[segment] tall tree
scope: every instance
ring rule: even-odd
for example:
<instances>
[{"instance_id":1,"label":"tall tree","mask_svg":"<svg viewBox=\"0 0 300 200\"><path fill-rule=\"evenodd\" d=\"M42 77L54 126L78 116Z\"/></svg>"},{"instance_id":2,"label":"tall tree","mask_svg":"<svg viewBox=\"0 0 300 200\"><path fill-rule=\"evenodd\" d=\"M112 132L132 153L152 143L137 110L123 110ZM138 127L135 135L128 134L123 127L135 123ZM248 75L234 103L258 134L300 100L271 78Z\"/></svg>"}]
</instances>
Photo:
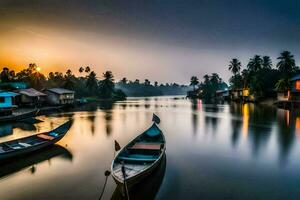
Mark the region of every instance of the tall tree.
<instances>
[{"instance_id":1,"label":"tall tree","mask_svg":"<svg viewBox=\"0 0 300 200\"><path fill-rule=\"evenodd\" d=\"M82 67L80 67L79 70L80 73L83 73L84 72L84 68Z\"/></svg>"},{"instance_id":2,"label":"tall tree","mask_svg":"<svg viewBox=\"0 0 300 200\"><path fill-rule=\"evenodd\" d=\"M104 98L112 98L112 96L114 92L114 79L113 75L111 71L105 71L107 72L103 73L103 77L104 79L100 81L100 85L99 83L100 89L100 96Z\"/></svg>"},{"instance_id":3,"label":"tall tree","mask_svg":"<svg viewBox=\"0 0 300 200\"><path fill-rule=\"evenodd\" d=\"M150 85L152 83L147 79L145 79L144 84L146 85Z\"/></svg>"},{"instance_id":4,"label":"tall tree","mask_svg":"<svg viewBox=\"0 0 300 200\"><path fill-rule=\"evenodd\" d=\"M283 51L277 59L279 60L279 61L276 66L277 66L278 70L288 76L295 71L296 67L294 56L288 51Z\"/></svg>"},{"instance_id":5,"label":"tall tree","mask_svg":"<svg viewBox=\"0 0 300 200\"><path fill-rule=\"evenodd\" d=\"M283 92L288 91L290 87L290 83L288 79L287 78L283 78L279 80L278 81L275 85L275 89L278 91Z\"/></svg>"},{"instance_id":6,"label":"tall tree","mask_svg":"<svg viewBox=\"0 0 300 200\"><path fill-rule=\"evenodd\" d=\"M123 84L127 84L128 81L126 77L125 77L121 79L120 82L121 83Z\"/></svg>"},{"instance_id":7,"label":"tall tree","mask_svg":"<svg viewBox=\"0 0 300 200\"><path fill-rule=\"evenodd\" d=\"M198 77L194 76L192 76L190 81L190 85L193 86L193 90L195 91L195 87L199 84L199 80Z\"/></svg>"},{"instance_id":8,"label":"tall tree","mask_svg":"<svg viewBox=\"0 0 300 200\"><path fill-rule=\"evenodd\" d=\"M96 90L97 92L98 86L97 80L96 76L96 73L93 71L91 71L87 77L86 83L86 87L89 89L92 94L95 94Z\"/></svg>"},{"instance_id":9,"label":"tall tree","mask_svg":"<svg viewBox=\"0 0 300 200\"><path fill-rule=\"evenodd\" d=\"M249 70L249 71L254 72L256 72L260 70L261 68L262 70L262 63L263 61L260 55L254 55L254 57L250 59L250 60L247 66Z\"/></svg>"},{"instance_id":10,"label":"tall tree","mask_svg":"<svg viewBox=\"0 0 300 200\"><path fill-rule=\"evenodd\" d=\"M85 71L87 73L89 73L91 70L89 66L86 66Z\"/></svg>"},{"instance_id":11,"label":"tall tree","mask_svg":"<svg viewBox=\"0 0 300 200\"><path fill-rule=\"evenodd\" d=\"M272 61L270 57L268 56L263 56L262 61L262 65L263 69L271 69L272 67Z\"/></svg>"},{"instance_id":12,"label":"tall tree","mask_svg":"<svg viewBox=\"0 0 300 200\"><path fill-rule=\"evenodd\" d=\"M230 62L228 70L229 69L233 74L233 75L237 75L240 71L241 67L241 63L237 58L233 58Z\"/></svg>"}]
</instances>

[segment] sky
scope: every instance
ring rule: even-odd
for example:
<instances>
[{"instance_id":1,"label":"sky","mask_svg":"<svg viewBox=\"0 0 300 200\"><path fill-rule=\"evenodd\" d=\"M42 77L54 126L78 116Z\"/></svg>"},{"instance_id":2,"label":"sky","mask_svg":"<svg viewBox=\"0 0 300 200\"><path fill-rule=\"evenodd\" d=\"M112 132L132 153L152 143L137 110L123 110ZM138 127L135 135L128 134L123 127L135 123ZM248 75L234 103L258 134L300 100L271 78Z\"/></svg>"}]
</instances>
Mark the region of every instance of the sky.
<instances>
[{"instance_id":1,"label":"sky","mask_svg":"<svg viewBox=\"0 0 300 200\"><path fill-rule=\"evenodd\" d=\"M68 68L77 74L79 66L89 66L101 77L102 71L111 70L117 80L126 77L131 80L138 79L143 80L147 78L152 81L167 82L188 83L191 76L196 75L201 79L207 73L218 73L227 82L229 78L228 64L231 58L239 58L245 68L253 54L268 55L273 59L274 65L281 51L288 50L294 54L297 62L300 57L300 0L247 0L104 0L0 0L0 67L6 66L17 71L25 67L30 63L37 63L45 74L51 71L58 71L65 72Z\"/></svg>"}]
</instances>

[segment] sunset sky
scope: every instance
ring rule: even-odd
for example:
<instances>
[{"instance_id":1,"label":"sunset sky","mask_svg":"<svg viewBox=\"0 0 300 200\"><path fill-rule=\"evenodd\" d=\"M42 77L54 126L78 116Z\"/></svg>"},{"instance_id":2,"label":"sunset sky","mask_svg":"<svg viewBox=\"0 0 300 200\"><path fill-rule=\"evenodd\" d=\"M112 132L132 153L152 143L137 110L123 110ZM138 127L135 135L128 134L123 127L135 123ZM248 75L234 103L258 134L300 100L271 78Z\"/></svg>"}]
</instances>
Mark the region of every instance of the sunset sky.
<instances>
[{"instance_id":1,"label":"sunset sky","mask_svg":"<svg viewBox=\"0 0 300 200\"><path fill-rule=\"evenodd\" d=\"M252 0L247 1L237 0L144 0L39 0L0 0L0 67L6 66L18 70L32 62L37 63L46 74L50 71L60 71L65 72L68 68L77 73L79 66L90 66L99 74L106 70L112 70L117 80L123 77L130 79L143 79L147 78L153 81L187 83L192 75L202 76L206 73L218 72L227 81L230 75L228 71L228 63L231 58L236 57L240 59L244 67L253 54L270 55L274 62L281 50L290 50L295 56L297 61L300 57L300 1Z\"/></svg>"}]
</instances>

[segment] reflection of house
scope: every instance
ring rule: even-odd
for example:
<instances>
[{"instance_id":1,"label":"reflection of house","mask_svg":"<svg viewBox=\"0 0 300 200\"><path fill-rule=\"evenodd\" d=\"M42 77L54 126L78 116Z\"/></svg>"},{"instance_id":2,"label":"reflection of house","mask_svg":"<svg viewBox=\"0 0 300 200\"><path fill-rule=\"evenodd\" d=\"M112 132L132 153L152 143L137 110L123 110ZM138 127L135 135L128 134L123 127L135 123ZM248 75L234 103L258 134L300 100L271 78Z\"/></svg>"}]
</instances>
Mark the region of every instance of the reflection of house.
<instances>
[{"instance_id":1,"label":"reflection of house","mask_svg":"<svg viewBox=\"0 0 300 200\"><path fill-rule=\"evenodd\" d=\"M61 88L51 88L53 89L48 89L44 92L47 94L47 101L49 104L56 105L62 105L73 104L74 102L74 96L75 92L73 91Z\"/></svg>"},{"instance_id":2,"label":"reflection of house","mask_svg":"<svg viewBox=\"0 0 300 200\"><path fill-rule=\"evenodd\" d=\"M12 109L17 107L15 103L16 99L15 99L19 94L13 92L1 91L0 94L0 116L3 116L12 114Z\"/></svg>"},{"instance_id":3,"label":"reflection of house","mask_svg":"<svg viewBox=\"0 0 300 200\"><path fill-rule=\"evenodd\" d=\"M229 90L227 89L225 90L217 90L216 93L216 97L217 99L222 101L227 100L229 100Z\"/></svg>"},{"instance_id":4,"label":"reflection of house","mask_svg":"<svg viewBox=\"0 0 300 200\"><path fill-rule=\"evenodd\" d=\"M26 105L39 105L45 101L46 99L46 94L43 93L36 90L32 88L27 88L29 89L23 89L19 90L19 94L21 94L21 104Z\"/></svg>"}]
</instances>

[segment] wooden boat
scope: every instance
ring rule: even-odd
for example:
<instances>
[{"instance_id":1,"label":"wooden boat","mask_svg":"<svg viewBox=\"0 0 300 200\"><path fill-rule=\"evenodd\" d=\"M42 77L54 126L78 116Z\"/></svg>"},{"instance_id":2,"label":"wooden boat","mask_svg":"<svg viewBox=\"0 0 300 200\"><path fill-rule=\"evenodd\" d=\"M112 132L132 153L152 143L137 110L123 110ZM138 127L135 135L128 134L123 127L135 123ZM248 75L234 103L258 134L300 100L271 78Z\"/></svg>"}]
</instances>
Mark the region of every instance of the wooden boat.
<instances>
[{"instance_id":1,"label":"wooden boat","mask_svg":"<svg viewBox=\"0 0 300 200\"><path fill-rule=\"evenodd\" d=\"M0 119L0 123L7 122L15 121L19 121L23 120L27 118L34 117L38 114L39 110L37 109L33 109L35 110L24 112L17 113L19 112L17 112L7 116L1 116Z\"/></svg>"},{"instance_id":2,"label":"wooden boat","mask_svg":"<svg viewBox=\"0 0 300 200\"><path fill-rule=\"evenodd\" d=\"M0 161L6 159L25 154L30 153L49 146L54 144L63 138L71 126L72 124L72 120L71 120L54 129L48 132L43 133L39 133L34 135L18 139L0 143Z\"/></svg>"},{"instance_id":3,"label":"wooden boat","mask_svg":"<svg viewBox=\"0 0 300 200\"><path fill-rule=\"evenodd\" d=\"M154 200L159 190L164 178L166 167L166 156L164 155L159 165L151 174L151 176L149 176L141 181L140 183L133 186L129 192L129 199L132 200ZM121 186L117 186L111 198L111 200L127 200L128 198L122 194L122 188L118 188Z\"/></svg>"},{"instance_id":4,"label":"wooden boat","mask_svg":"<svg viewBox=\"0 0 300 200\"><path fill-rule=\"evenodd\" d=\"M7 160L0 165L0 180L15 173L28 168L34 165L36 165L43 162L47 160L50 160L55 157L60 157L60 158L68 161L72 161L73 157L73 156L70 151L69 151L65 148L56 144L43 149L42 150L30 153L30 156L18 157L14 159Z\"/></svg>"},{"instance_id":5,"label":"wooden boat","mask_svg":"<svg viewBox=\"0 0 300 200\"><path fill-rule=\"evenodd\" d=\"M136 184L139 183L153 172L157 167L160 163L162 159L165 154L166 145L164 136L162 132L154 122L153 125L148 129L134 139L120 151L113 161L111 166L112 170L112 175L116 183L123 188L128 190Z\"/></svg>"}]
</instances>

